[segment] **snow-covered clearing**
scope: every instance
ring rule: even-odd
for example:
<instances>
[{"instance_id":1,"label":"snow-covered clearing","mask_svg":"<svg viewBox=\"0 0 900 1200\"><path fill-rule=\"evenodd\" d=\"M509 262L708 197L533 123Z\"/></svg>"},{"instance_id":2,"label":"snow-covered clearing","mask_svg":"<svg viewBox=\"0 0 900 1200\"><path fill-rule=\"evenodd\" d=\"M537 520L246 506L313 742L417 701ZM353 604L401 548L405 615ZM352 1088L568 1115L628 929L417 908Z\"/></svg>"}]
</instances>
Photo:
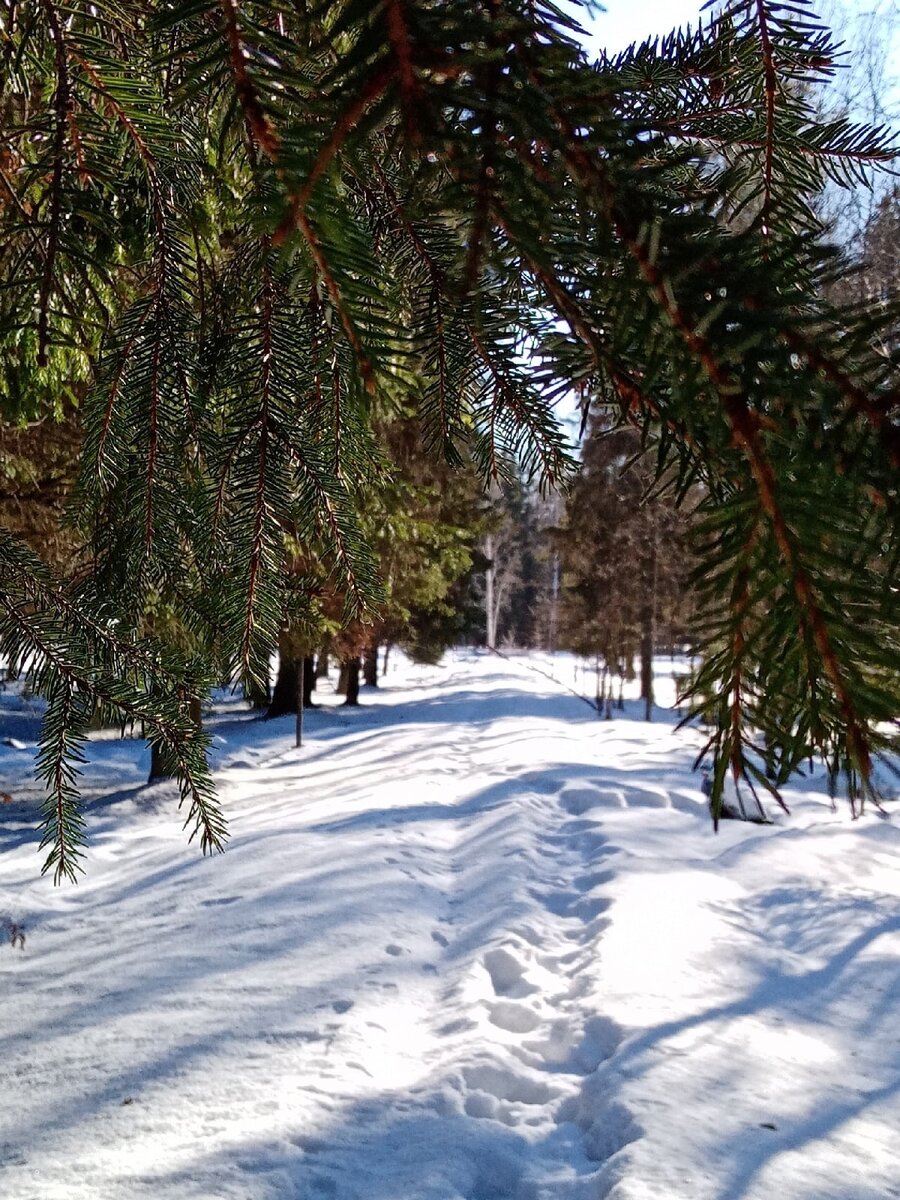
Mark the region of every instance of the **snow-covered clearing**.
<instances>
[{"instance_id":1,"label":"snow-covered clearing","mask_svg":"<svg viewBox=\"0 0 900 1200\"><path fill-rule=\"evenodd\" d=\"M359 711L326 708L307 715L307 745L294 751L291 719L268 723L226 718L215 728L218 777L232 827L228 853L207 861L185 844L169 786L142 788L147 753L139 742L96 741L86 777L91 845L86 879L75 889L40 879L28 750L5 745L0 754L0 789L14 799L0 811L0 915L26 928L25 951L0 945L0 1194L6 1200L655 1200L867 1200L900 1195L900 880L897 818L832 812L820 778L788 793L793 812L769 828L729 822L714 836L691 765L700 735L629 716L608 722L522 661L471 654L456 654L438 668L399 667ZM27 745L31 727L23 714L5 716L1 733Z\"/></svg>"}]
</instances>

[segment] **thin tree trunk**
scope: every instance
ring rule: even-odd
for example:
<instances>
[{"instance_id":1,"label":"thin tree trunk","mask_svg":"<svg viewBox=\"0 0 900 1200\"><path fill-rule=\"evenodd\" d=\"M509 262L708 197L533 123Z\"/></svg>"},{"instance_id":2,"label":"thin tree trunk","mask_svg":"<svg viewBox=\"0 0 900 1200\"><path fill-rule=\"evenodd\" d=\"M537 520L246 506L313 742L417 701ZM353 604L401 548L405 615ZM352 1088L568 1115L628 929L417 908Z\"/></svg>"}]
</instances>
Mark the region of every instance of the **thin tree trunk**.
<instances>
[{"instance_id":1,"label":"thin tree trunk","mask_svg":"<svg viewBox=\"0 0 900 1200\"><path fill-rule=\"evenodd\" d=\"M295 747L302 747L305 682L305 662L304 658L298 658L296 666L296 705L297 709L295 731Z\"/></svg>"},{"instance_id":2,"label":"thin tree trunk","mask_svg":"<svg viewBox=\"0 0 900 1200\"><path fill-rule=\"evenodd\" d=\"M606 665L604 661L601 674L601 656L598 654L595 659L596 684L595 689L595 705L597 709L598 715L602 715L603 707L603 698L605 691L605 687Z\"/></svg>"},{"instance_id":3,"label":"thin tree trunk","mask_svg":"<svg viewBox=\"0 0 900 1200\"><path fill-rule=\"evenodd\" d=\"M382 667L382 675L387 675L389 655L392 647L390 642L385 643Z\"/></svg>"},{"instance_id":4,"label":"thin tree trunk","mask_svg":"<svg viewBox=\"0 0 900 1200\"><path fill-rule=\"evenodd\" d=\"M365 650L363 664L363 678L366 685L374 687L378 687L378 643Z\"/></svg>"},{"instance_id":5,"label":"thin tree trunk","mask_svg":"<svg viewBox=\"0 0 900 1200\"><path fill-rule=\"evenodd\" d=\"M359 706L360 674L360 661L358 657L355 657L346 664L347 672L347 681L345 705L350 706Z\"/></svg>"},{"instance_id":6,"label":"thin tree trunk","mask_svg":"<svg viewBox=\"0 0 900 1200\"><path fill-rule=\"evenodd\" d=\"M554 654L557 649L559 618L560 574L560 561L558 553L554 553L551 562L550 585L550 598L548 616L547 639L547 648Z\"/></svg>"},{"instance_id":7,"label":"thin tree trunk","mask_svg":"<svg viewBox=\"0 0 900 1200\"><path fill-rule=\"evenodd\" d=\"M488 535L485 542L485 555L490 560L486 571L485 602L486 630L486 644L489 649L495 648L496 642L496 613L494 597L495 569L493 561L494 549L494 540L492 535Z\"/></svg>"},{"instance_id":8,"label":"thin tree trunk","mask_svg":"<svg viewBox=\"0 0 900 1200\"><path fill-rule=\"evenodd\" d=\"M653 659L655 643L655 626L658 561L657 528L655 514L651 529L649 550L645 564L645 568L641 616L641 696L645 703L645 720L652 721L654 699L653 684Z\"/></svg>"}]
</instances>

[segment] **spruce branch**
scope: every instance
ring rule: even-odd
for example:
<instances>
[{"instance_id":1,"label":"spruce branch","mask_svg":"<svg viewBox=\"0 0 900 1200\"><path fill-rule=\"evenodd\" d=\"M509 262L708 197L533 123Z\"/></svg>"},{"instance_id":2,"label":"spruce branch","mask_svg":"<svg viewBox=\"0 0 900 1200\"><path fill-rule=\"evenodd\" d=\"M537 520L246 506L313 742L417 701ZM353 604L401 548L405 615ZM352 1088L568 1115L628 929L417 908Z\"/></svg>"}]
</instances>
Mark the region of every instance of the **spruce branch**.
<instances>
[{"instance_id":1,"label":"spruce branch","mask_svg":"<svg viewBox=\"0 0 900 1200\"><path fill-rule=\"evenodd\" d=\"M280 139L264 110L250 75L248 59L242 38L239 21L239 8L237 0L221 0L229 51L230 63L237 98L252 133L261 149L273 162L277 160L280 148Z\"/></svg>"},{"instance_id":2,"label":"spruce branch","mask_svg":"<svg viewBox=\"0 0 900 1200\"><path fill-rule=\"evenodd\" d=\"M788 346L798 353L812 371L820 373L831 383L835 385L846 402L850 415L862 414L881 439L890 457L892 468L900 469L900 427L895 419L900 411L900 387L895 387L886 393L874 395L851 378L827 351L813 342L798 329L789 327L784 329L781 335Z\"/></svg>"},{"instance_id":3,"label":"spruce branch","mask_svg":"<svg viewBox=\"0 0 900 1200\"><path fill-rule=\"evenodd\" d=\"M300 217L306 210L315 185L344 145L352 131L369 108L382 97L393 77L393 71L382 71L373 76L336 122L329 138L319 151L302 187L290 200L288 211L272 237L273 246L280 246L290 233L299 226Z\"/></svg>"},{"instance_id":4,"label":"spruce branch","mask_svg":"<svg viewBox=\"0 0 900 1200\"><path fill-rule=\"evenodd\" d=\"M709 341L694 330L680 308L664 275L650 259L645 244L625 234L628 248L637 260L654 297L692 353L702 364L719 397L720 402L731 427L735 445L744 452L755 480L761 506L771 524L780 553L789 571L800 611L810 628L815 645L839 702L846 725L851 754L864 779L868 781L871 771L871 758L867 734L859 718L844 676L844 671L833 646L828 626L806 570L802 564L799 548L778 499L775 472L763 449L761 438L762 418L750 409L738 386L720 364Z\"/></svg>"}]
</instances>

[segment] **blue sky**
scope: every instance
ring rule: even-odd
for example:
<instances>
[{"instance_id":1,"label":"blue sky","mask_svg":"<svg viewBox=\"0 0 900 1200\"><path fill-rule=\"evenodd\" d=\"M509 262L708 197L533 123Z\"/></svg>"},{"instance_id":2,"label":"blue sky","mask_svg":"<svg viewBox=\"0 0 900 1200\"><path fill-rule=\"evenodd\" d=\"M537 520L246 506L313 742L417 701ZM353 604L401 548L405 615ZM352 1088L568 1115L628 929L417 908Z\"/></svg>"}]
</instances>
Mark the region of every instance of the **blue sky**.
<instances>
[{"instance_id":1,"label":"blue sky","mask_svg":"<svg viewBox=\"0 0 900 1200\"><path fill-rule=\"evenodd\" d=\"M622 49L634 41L641 41L649 36L668 33L674 28L688 24L695 24L703 4L691 0L607 0L604 11L592 21L592 47L602 47L612 52Z\"/></svg>"}]
</instances>

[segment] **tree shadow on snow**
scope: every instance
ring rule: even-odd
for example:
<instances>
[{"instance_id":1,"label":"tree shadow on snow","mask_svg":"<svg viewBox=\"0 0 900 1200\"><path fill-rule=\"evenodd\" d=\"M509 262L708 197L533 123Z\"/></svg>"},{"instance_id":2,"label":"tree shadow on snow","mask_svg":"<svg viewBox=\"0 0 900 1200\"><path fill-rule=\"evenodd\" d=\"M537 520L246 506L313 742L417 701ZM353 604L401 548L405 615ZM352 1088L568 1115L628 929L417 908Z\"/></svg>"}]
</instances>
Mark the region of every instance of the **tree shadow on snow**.
<instances>
[{"instance_id":1,"label":"tree shadow on snow","mask_svg":"<svg viewBox=\"0 0 900 1200\"><path fill-rule=\"evenodd\" d=\"M657 1025L625 1041L615 1057L615 1067L633 1078L656 1066L663 1044L692 1030L704 1030L704 1037L715 1037L715 1029L739 1018L756 1017L774 1030L785 1017L813 1030L831 1013L831 1032L844 1029L846 1036L838 1057L849 1075L856 1069L854 1040L878 1045L877 1076L868 1078L869 1086L859 1086L860 1080L841 1082L846 1094L836 1101L833 1084L823 1096L816 1093L813 1079L804 1111L760 1108L758 1125L741 1131L728 1122L729 1096L739 1096L742 1087L739 1064L725 1053L720 1082L709 1085L720 1095L725 1117L713 1152L736 1163L715 1200L744 1200L758 1176L782 1153L800 1153L809 1143L834 1137L849 1122L900 1094L900 1049L895 1030L897 988L900 983L900 968L888 948L879 954L873 952L880 938L900 932L900 913L885 914L863 908L869 924L822 964L794 973L786 972L772 959L757 985L727 1004L704 1008L687 1017ZM762 944L789 944L794 952L809 923L809 914L798 895L784 896L783 889L755 901L754 910L775 909L779 921L758 932ZM860 922L861 908L851 900L824 915L847 929ZM859 1179L859 1200L883 1196L875 1182L869 1191L864 1178ZM732 1152L734 1137L743 1138L739 1152ZM772 1058L773 1078L778 1077L778 1059ZM810 952L812 957L820 958L824 944ZM843 1198L844 1193L829 1191L828 1196Z\"/></svg>"}]
</instances>

